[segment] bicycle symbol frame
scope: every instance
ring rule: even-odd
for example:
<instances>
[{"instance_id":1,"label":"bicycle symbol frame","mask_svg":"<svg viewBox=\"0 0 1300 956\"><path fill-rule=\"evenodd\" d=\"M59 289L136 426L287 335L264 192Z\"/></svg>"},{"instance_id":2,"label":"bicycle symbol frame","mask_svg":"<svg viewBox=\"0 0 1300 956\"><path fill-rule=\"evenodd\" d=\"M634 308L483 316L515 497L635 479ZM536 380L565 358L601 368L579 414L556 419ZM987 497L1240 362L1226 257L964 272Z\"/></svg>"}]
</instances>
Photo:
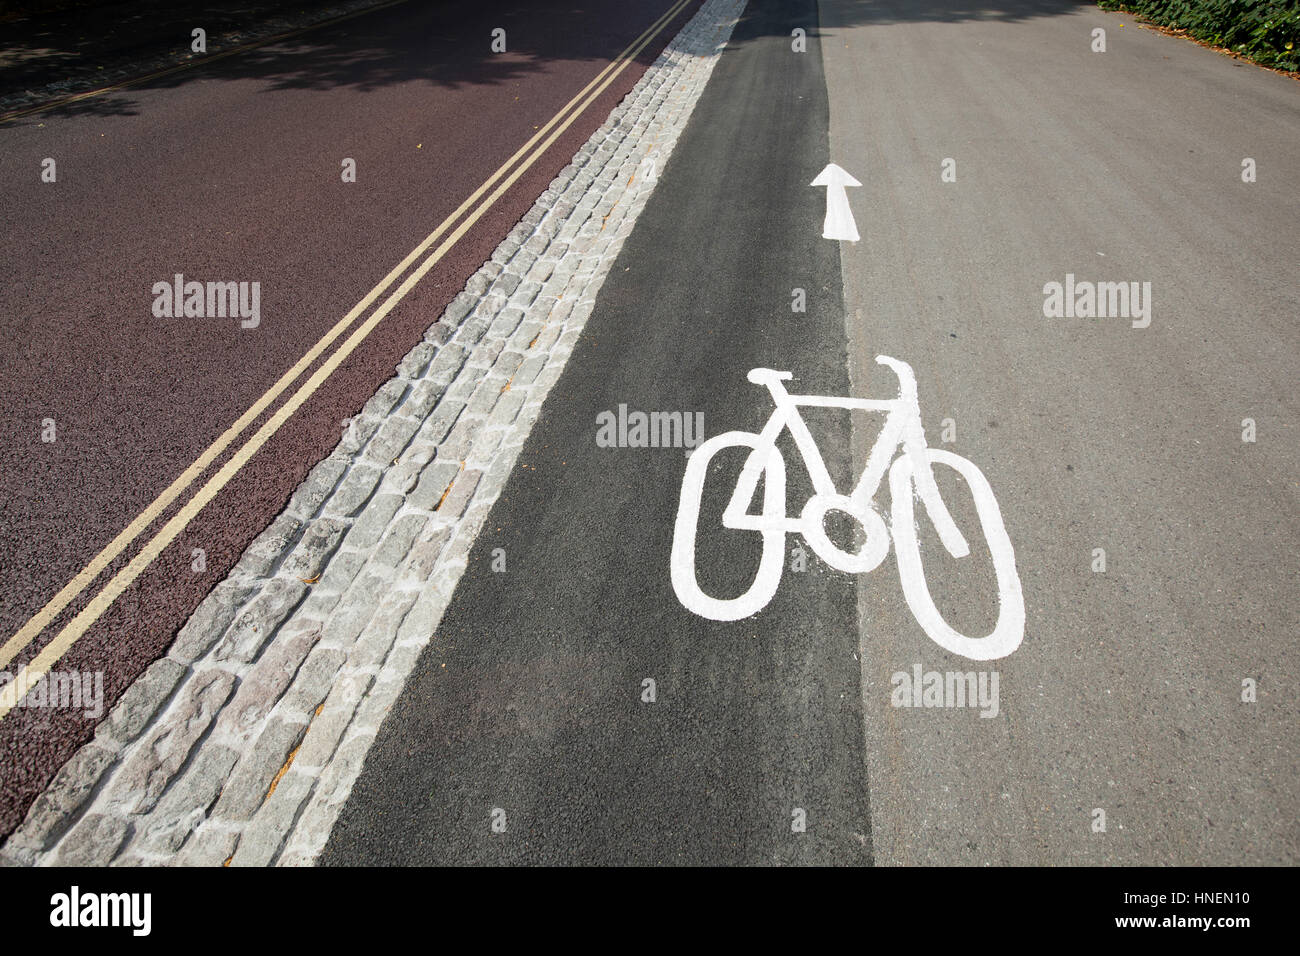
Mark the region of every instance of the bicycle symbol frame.
<instances>
[{"instance_id":1,"label":"bicycle symbol frame","mask_svg":"<svg viewBox=\"0 0 1300 956\"><path fill-rule=\"evenodd\" d=\"M712 620L733 621L749 617L766 606L778 590L783 571L786 534L800 534L817 555L830 566L845 573L866 573L877 567L887 555L892 533L901 586L910 610L929 637L945 649L972 660L994 660L1011 654L1023 640L1025 617L1023 594L1013 551L996 498L986 478L970 460L926 445L914 372L907 363L879 354L876 363L890 367L900 380L897 399L875 400L790 394L782 383L793 378L792 373L757 367L748 373L749 382L767 387L776 408L760 433L730 431L703 442L689 457L682 487L671 552L671 579L677 597L690 611ZM948 552L957 559L969 555L970 548L939 494L932 468L937 463L956 469L970 487L996 574L999 603L998 621L990 635L978 639L959 633L944 620L932 598L924 577L912 500L919 497ZM724 528L760 532L763 544L758 570L752 585L738 597L723 600L704 593L698 583L695 558L700 506L709 463L720 450L734 447L751 448L721 521ZM799 411L802 406L886 412L885 422L850 495L838 494L819 450ZM814 492L796 519L786 515L786 465L775 441L788 428L809 472ZM867 538L857 552L844 551L828 538L823 520L829 511L843 511L859 521ZM892 512L888 531L873 499L888 470ZM764 478L762 513L748 514L760 477ZM889 462L900 446L903 454Z\"/></svg>"}]
</instances>

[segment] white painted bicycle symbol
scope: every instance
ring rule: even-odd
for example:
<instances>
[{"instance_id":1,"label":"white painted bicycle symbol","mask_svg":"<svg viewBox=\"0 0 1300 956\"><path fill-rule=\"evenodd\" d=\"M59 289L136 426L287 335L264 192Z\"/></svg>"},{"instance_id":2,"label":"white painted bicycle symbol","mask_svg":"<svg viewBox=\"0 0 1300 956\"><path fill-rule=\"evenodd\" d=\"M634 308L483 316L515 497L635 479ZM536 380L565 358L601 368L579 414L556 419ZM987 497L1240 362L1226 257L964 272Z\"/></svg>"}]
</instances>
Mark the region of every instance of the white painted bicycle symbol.
<instances>
[{"instance_id":1,"label":"white painted bicycle symbol","mask_svg":"<svg viewBox=\"0 0 1300 956\"><path fill-rule=\"evenodd\" d=\"M776 408L761 433L729 431L706 441L693 452L687 464L674 531L671 559L671 582L681 603L694 613L713 620L732 621L750 617L767 605L778 589L783 571L786 534L799 534L825 563L845 573L866 573L877 567L888 554L890 533L873 500L888 467L892 533L901 586L909 608L928 636L946 650L973 660L994 660L1011 654L1023 640L1025 617L1024 601L1011 544L994 493L981 471L968 459L926 445L914 373L907 363L882 355L875 360L895 371L900 383L898 399L873 400L789 394L782 382L793 378L792 373L760 368L749 371L748 381L768 388ZM919 497L949 554L960 559L971 552L940 496L931 467L937 463L955 469L969 485L996 574L999 603L997 624L988 636L976 639L959 633L946 622L933 601L924 577L913 510L914 497ZM718 451L737 447L751 448L722 519L723 528L761 532L762 550L757 576L746 592L730 600L711 597L699 587L696 570L696 543L702 494L709 464ZM847 496L837 493L818 448L799 411L800 407L822 407L886 412L885 422L854 490ZM775 442L787 426L808 469L815 492L797 518L786 517L786 463ZM831 511L845 512L860 524L867 538L857 552L844 551L828 538L824 518ZM761 476L764 484L761 514L748 514Z\"/></svg>"}]
</instances>

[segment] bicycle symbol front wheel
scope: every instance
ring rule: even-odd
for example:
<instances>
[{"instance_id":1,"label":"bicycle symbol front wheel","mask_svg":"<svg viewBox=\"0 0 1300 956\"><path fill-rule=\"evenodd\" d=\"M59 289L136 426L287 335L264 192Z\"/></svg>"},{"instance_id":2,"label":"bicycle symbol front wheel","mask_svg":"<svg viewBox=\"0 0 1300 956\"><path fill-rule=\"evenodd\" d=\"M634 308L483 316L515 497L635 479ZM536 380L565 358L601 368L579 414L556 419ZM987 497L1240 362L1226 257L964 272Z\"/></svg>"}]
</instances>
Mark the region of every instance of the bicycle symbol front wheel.
<instances>
[{"instance_id":1,"label":"bicycle symbol front wheel","mask_svg":"<svg viewBox=\"0 0 1300 956\"><path fill-rule=\"evenodd\" d=\"M999 659L1012 653L1023 640L1025 617L1024 598L1011 543L990 484L975 464L945 450L926 448L927 465L944 464L954 469L964 478L971 490L982 529L992 556L998 588L999 616L993 631L984 638L973 638L959 633L945 621L931 597L920 555L913 509L916 483L912 455L902 455L891 466L889 476L891 499L892 534L902 589L910 610L930 638L950 652L978 661Z\"/></svg>"},{"instance_id":2,"label":"bicycle symbol front wheel","mask_svg":"<svg viewBox=\"0 0 1300 956\"><path fill-rule=\"evenodd\" d=\"M785 463L779 451L769 444L760 452L760 436L754 433L735 431L716 436L700 445L688 459L674 530L671 558L671 581L677 597L686 608L699 615L713 620L732 621L749 617L767 605L778 589L783 569L785 532L781 525L785 517ZM767 457L762 464L763 500L762 523L769 525L761 530L762 550L757 573L749 588L735 599L721 599L705 594L699 585L696 570L696 547L700 509L709 463L718 452L732 447L749 447L752 455L763 454Z\"/></svg>"}]
</instances>

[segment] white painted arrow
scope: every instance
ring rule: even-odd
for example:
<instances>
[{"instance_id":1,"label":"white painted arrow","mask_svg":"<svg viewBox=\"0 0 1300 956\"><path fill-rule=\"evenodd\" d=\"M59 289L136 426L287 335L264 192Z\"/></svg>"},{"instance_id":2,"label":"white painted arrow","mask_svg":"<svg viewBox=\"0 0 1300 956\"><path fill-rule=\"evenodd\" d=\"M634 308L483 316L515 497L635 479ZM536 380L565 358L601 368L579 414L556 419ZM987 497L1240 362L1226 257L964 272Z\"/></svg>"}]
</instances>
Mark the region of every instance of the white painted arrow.
<instances>
[{"instance_id":1,"label":"white painted arrow","mask_svg":"<svg viewBox=\"0 0 1300 956\"><path fill-rule=\"evenodd\" d=\"M827 187L827 209L824 224L823 237L835 240L846 240L856 242L860 239L847 197L846 187L860 187L861 183L836 164L830 163L810 185Z\"/></svg>"}]
</instances>

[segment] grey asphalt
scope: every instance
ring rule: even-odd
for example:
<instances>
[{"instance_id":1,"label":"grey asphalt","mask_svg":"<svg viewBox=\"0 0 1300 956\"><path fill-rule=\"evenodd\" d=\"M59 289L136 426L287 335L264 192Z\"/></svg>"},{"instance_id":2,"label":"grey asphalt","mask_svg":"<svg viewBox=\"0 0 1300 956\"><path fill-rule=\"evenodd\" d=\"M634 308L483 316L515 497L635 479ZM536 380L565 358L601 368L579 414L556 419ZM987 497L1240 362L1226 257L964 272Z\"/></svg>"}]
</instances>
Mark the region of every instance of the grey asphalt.
<instances>
[{"instance_id":1,"label":"grey asphalt","mask_svg":"<svg viewBox=\"0 0 1300 956\"><path fill-rule=\"evenodd\" d=\"M993 486L1015 549L1028 608L1025 643L1004 660L979 665L948 654L921 632L901 598L893 557L860 581L867 749L876 861L880 864L1292 864L1300 861L1300 725L1297 721L1297 588L1300 313L1300 84L1086 4L1008 0L979 4L822 1L822 41L831 98L831 156L864 184L850 196L863 240L841 246L854 393L887 395L894 384L871 364L882 351L914 365L929 442L974 461ZM989 720L970 710L894 708L890 676L920 663L926 670L999 671L1001 714ZM986 634L994 612L986 552L954 562L923 523L927 581L959 631ZM1069 273L1081 280L1151 282L1151 325L1137 330L1124 318L1044 318L1043 285ZM975 529L969 495L941 468L941 486L965 530ZM1258 702L1241 702L1244 678L1258 681ZM956 159L957 182L940 182L943 159ZM1257 183L1240 179L1245 157L1257 160ZM1106 53L1091 52L1092 30L1106 30ZM1094 548L1105 548L1106 572L1092 572ZM1257 441L1242 443L1245 418L1256 421ZM875 435L864 429L854 435L859 456ZM1097 808L1106 811L1106 833L1091 829ZM956 442L941 440L946 418L955 424Z\"/></svg>"},{"instance_id":2,"label":"grey asphalt","mask_svg":"<svg viewBox=\"0 0 1300 956\"><path fill-rule=\"evenodd\" d=\"M800 387L835 394L848 388L837 250L805 227L823 200L806 185L827 160L827 101L819 54L791 55L790 31L816 27L814 3L751 2L597 301L595 311L520 455L520 465L489 518L442 624L387 718L321 860L325 864L510 862L595 864L866 863L870 856L853 581L812 568L790 581L760 618L722 625L690 614L676 599L668 577L672 530L686 458L683 449L599 448L596 418L604 410L703 412L706 432L760 428L771 407L765 392L745 381L751 367L795 369ZM702 580L721 593L739 593L756 567L754 532L720 532L701 541ZM742 464L738 455L716 460L701 525L718 528L724 486ZM826 438L828 464L842 476L848 464L848 421L831 422ZM791 315L791 289L807 289L808 314ZM644 679L656 681L656 703L642 702ZM491 830L493 809L505 811L505 833ZM497 548L506 552L505 573L490 570ZM792 468L791 495L810 492ZM796 809L806 816L807 832L795 832Z\"/></svg>"},{"instance_id":3,"label":"grey asphalt","mask_svg":"<svg viewBox=\"0 0 1300 956\"><path fill-rule=\"evenodd\" d=\"M321 862L481 863L1294 864L1300 859L1296 700L1297 409L1300 85L1088 5L1052 0L983 4L754 0L747 9L521 458L477 545L447 616L385 724ZM770 606L736 624L710 623L683 610L668 584L668 551L685 458L676 450L596 448L596 414L617 409L704 411L707 434L760 428L770 407L744 373L756 365L792 370L800 392L890 398L895 382L872 362L882 352L913 365L929 443L971 460L992 484L1015 549L1028 614L1024 643L1010 657L981 664L951 655L923 633L903 600L893 557L856 579L819 565L786 576ZM975 548L969 559L948 559L925 518L919 521L927 582L941 611L959 630L977 636L993 625L992 573L968 493L950 470L938 468L939 489ZM1152 283L1152 320L1044 318L1043 285L1077 279ZM923 670L998 672L999 710L893 707L892 674ZM863 182L848 194L863 239L854 245L820 238L824 193L808 185L830 159ZM841 488L866 455L878 421L807 416ZM700 547L710 586L736 593L757 559L752 534L730 532ZM787 447L790 510L810 493ZM740 462L724 460L708 480L721 489ZM808 289L808 314L790 313L793 287ZM793 28L809 30L808 53L790 51ZM639 701L644 677L658 681L658 703ZM794 807L808 809L807 833L790 832ZM1242 158L1257 160L1258 182L1241 182ZM1090 51L1094 27L1107 30L1107 52ZM507 572L489 570L494 548L506 550ZM957 182L941 182L943 159L956 159ZM717 491L705 500L705 525L721 508ZM506 811L507 832L491 832L493 809ZM1258 682L1257 702L1242 702L1244 679ZM1257 441L1241 441L1245 418L1256 422Z\"/></svg>"}]
</instances>

